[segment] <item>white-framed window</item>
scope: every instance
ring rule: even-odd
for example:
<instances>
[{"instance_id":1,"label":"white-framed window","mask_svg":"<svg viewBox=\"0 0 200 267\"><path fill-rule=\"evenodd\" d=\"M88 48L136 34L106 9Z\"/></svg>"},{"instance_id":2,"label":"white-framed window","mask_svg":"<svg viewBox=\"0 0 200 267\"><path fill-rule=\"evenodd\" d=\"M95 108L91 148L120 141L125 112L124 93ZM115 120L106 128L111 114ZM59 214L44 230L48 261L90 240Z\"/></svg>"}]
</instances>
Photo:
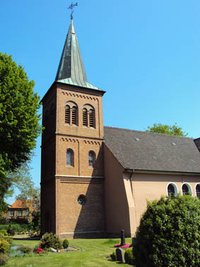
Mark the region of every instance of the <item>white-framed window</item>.
<instances>
[{"instance_id":1,"label":"white-framed window","mask_svg":"<svg viewBox=\"0 0 200 267\"><path fill-rule=\"evenodd\" d=\"M14 210L10 210L9 212L9 216L12 217L14 216Z\"/></svg>"},{"instance_id":2,"label":"white-framed window","mask_svg":"<svg viewBox=\"0 0 200 267\"><path fill-rule=\"evenodd\" d=\"M177 188L176 184L172 183L169 183L167 187L167 194L169 197L173 197L177 196L178 191Z\"/></svg>"},{"instance_id":3,"label":"white-framed window","mask_svg":"<svg viewBox=\"0 0 200 267\"><path fill-rule=\"evenodd\" d=\"M192 193L191 187L188 183L184 183L182 186L182 194L185 195L191 195Z\"/></svg>"},{"instance_id":4,"label":"white-framed window","mask_svg":"<svg viewBox=\"0 0 200 267\"><path fill-rule=\"evenodd\" d=\"M196 195L199 199L200 197L200 184L197 184L196 187Z\"/></svg>"}]
</instances>

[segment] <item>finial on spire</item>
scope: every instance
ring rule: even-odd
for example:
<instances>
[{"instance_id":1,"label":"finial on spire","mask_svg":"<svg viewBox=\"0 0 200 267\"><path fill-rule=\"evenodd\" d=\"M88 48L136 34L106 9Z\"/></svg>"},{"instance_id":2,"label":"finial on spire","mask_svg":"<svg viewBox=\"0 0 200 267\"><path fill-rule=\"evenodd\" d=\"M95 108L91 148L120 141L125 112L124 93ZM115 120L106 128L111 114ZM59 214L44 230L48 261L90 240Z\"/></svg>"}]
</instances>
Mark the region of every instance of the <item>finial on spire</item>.
<instances>
[{"instance_id":1,"label":"finial on spire","mask_svg":"<svg viewBox=\"0 0 200 267\"><path fill-rule=\"evenodd\" d=\"M69 5L68 9L71 9L71 16L70 14L71 20L73 20L73 17L74 9L77 5L78 7L78 2L74 3L72 2L70 6Z\"/></svg>"}]
</instances>

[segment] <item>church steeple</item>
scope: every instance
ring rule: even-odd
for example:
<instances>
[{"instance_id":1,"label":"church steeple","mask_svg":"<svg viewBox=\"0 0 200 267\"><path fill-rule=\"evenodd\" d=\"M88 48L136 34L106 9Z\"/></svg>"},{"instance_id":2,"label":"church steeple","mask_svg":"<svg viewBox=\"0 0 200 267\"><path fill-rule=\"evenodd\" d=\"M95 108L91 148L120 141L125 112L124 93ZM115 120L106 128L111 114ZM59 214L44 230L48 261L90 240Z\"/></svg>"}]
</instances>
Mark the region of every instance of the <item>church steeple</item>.
<instances>
[{"instance_id":1,"label":"church steeple","mask_svg":"<svg viewBox=\"0 0 200 267\"><path fill-rule=\"evenodd\" d=\"M71 21L68 32L65 42L60 61L56 77L56 81L67 84L72 85L84 87L91 89L99 90L98 89L98 88L93 85L89 83L88 83L85 70L80 51L78 41L75 30L72 18Z\"/></svg>"}]
</instances>

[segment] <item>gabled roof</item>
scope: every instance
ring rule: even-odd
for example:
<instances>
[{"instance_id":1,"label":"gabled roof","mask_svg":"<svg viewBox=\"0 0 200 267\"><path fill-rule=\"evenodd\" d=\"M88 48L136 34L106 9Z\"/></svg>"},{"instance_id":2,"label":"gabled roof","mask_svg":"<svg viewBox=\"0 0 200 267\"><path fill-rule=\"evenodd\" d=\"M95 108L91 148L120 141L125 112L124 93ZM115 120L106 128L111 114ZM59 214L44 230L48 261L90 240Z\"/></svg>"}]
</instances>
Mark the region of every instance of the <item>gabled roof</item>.
<instances>
[{"instance_id":1,"label":"gabled roof","mask_svg":"<svg viewBox=\"0 0 200 267\"><path fill-rule=\"evenodd\" d=\"M27 208L26 201L26 200L17 199L9 208L18 209Z\"/></svg>"},{"instance_id":2,"label":"gabled roof","mask_svg":"<svg viewBox=\"0 0 200 267\"><path fill-rule=\"evenodd\" d=\"M79 47L78 40L76 36L75 28L74 27L73 20L71 20L71 22L65 42L60 61L56 76L55 81L66 84L72 85L79 86L91 89L99 90L97 87L89 83L87 80L86 74Z\"/></svg>"},{"instance_id":3,"label":"gabled roof","mask_svg":"<svg viewBox=\"0 0 200 267\"><path fill-rule=\"evenodd\" d=\"M105 144L124 168L136 170L171 172L200 173L200 155L199 151L196 146L193 139L184 137L179 137L153 133L147 132L136 131L124 129L106 127L104 128L105 134Z\"/></svg>"}]
</instances>

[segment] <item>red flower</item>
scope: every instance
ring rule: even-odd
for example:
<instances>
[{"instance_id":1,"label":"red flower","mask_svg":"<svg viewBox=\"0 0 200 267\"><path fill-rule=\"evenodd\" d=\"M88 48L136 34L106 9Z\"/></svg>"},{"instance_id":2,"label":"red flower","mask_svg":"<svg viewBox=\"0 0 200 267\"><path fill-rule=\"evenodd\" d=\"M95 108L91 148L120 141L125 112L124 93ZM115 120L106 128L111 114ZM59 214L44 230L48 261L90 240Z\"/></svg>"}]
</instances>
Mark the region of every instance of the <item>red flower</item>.
<instances>
[{"instance_id":1,"label":"red flower","mask_svg":"<svg viewBox=\"0 0 200 267\"><path fill-rule=\"evenodd\" d=\"M41 248L39 247L35 250L36 251L34 252L39 254L44 252L45 251Z\"/></svg>"}]
</instances>

